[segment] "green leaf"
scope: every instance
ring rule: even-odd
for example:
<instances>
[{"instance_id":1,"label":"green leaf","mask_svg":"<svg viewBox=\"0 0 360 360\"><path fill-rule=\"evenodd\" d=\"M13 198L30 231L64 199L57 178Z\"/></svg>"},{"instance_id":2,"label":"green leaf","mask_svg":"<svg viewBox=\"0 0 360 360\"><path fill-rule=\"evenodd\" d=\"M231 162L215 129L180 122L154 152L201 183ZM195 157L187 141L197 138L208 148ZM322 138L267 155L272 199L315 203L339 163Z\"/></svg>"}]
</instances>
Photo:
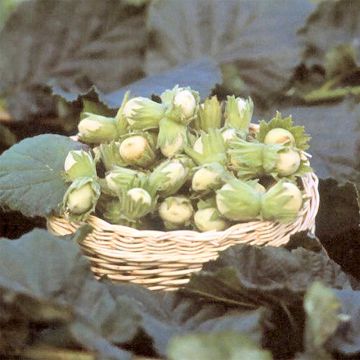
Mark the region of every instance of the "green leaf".
<instances>
[{"instance_id":1,"label":"green leaf","mask_svg":"<svg viewBox=\"0 0 360 360\"><path fill-rule=\"evenodd\" d=\"M185 150L186 154L193 159L195 163L199 165L203 165L212 163L216 163L224 165L227 159L226 156L226 146L220 130L218 129L211 128L206 132L201 132L200 137L202 145L202 152L200 153L195 150L190 146L186 145Z\"/></svg>"},{"instance_id":2,"label":"green leaf","mask_svg":"<svg viewBox=\"0 0 360 360\"><path fill-rule=\"evenodd\" d=\"M153 95L160 96L166 90L172 88L177 84L183 87L189 86L199 92L200 95L203 99L210 95L211 91L215 88L216 84L220 84L222 79L220 69L212 59L203 56L202 58L182 64L168 70L155 75L148 76L111 92L105 93L94 87L88 92L69 92L62 90L57 87L53 88L53 93L61 96L68 101L72 101L79 97L84 97L94 93L103 104L108 107L114 109L119 108L126 93L130 91L132 97L139 96L150 98Z\"/></svg>"},{"instance_id":3,"label":"green leaf","mask_svg":"<svg viewBox=\"0 0 360 360\"><path fill-rule=\"evenodd\" d=\"M307 291L304 300L304 306L306 314L305 337L305 347L306 353L317 359L333 359L324 347L327 341L335 332L340 322L339 312L341 304L332 290L326 287L319 282L314 282Z\"/></svg>"},{"instance_id":4,"label":"green leaf","mask_svg":"<svg viewBox=\"0 0 360 360\"><path fill-rule=\"evenodd\" d=\"M190 282L184 287L187 293L199 295L208 300L235 306L252 309L263 305L276 306L280 303L284 306L290 306L298 303L302 298L309 284L318 279L327 285L337 288L349 288L350 284L346 275L341 271L339 266L332 261L323 253L316 253L299 248L290 252L283 248L268 246L262 248L246 245L236 245L222 252L217 260L211 261L205 264L201 272L192 275Z\"/></svg>"},{"instance_id":5,"label":"green leaf","mask_svg":"<svg viewBox=\"0 0 360 360\"><path fill-rule=\"evenodd\" d=\"M104 116L107 117L113 117L113 111L111 110L105 105L97 101L92 100L84 98L82 100L83 105L82 112L80 115L80 119L84 118L82 114L91 113Z\"/></svg>"},{"instance_id":6,"label":"green leaf","mask_svg":"<svg viewBox=\"0 0 360 360\"><path fill-rule=\"evenodd\" d=\"M124 0L127 4L137 7L143 6L150 2L152 0Z\"/></svg>"},{"instance_id":7,"label":"green leaf","mask_svg":"<svg viewBox=\"0 0 360 360\"><path fill-rule=\"evenodd\" d=\"M337 76L343 76L348 75L354 72L358 69L357 55L355 49L350 45L342 44L330 49L326 54L324 61L324 65L327 78L331 79Z\"/></svg>"},{"instance_id":8,"label":"green leaf","mask_svg":"<svg viewBox=\"0 0 360 360\"><path fill-rule=\"evenodd\" d=\"M360 234L359 227L360 220L358 196L357 188L351 183L347 183L340 185L333 179L320 180L319 187L320 199L321 199L318 213L316 217L316 234L332 259L342 266L343 269L359 279Z\"/></svg>"},{"instance_id":9,"label":"green leaf","mask_svg":"<svg viewBox=\"0 0 360 360\"><path fill-rule=\"evenodd\" d=\"M349 46L355 53L357 63L359 63L359 50L357 45L360 34L360 3L356 0L341 0L337 1L322 1L308 19L305 26L300 32L304 47L304 60L307 66L320 65L324 66L328 61L327 56L338 46ZM338 56L345 52L337 52ZM338 64L343 67L345 62ZM351 66L345 69L351 70Z\"/></svg>"},{"instance_id":10,"label":"green leaf","mask_svg":"<svg viewBox=\"0 0 360 360\"><path fill-rule=\"evenodd\" d=\"M340 354L344 355L344 357L357 357L360 353L360 291L344 290L334 290L336 295L341 304L341 322L336 332L328 343L329 350L335 351Z\"/></svg>"},{"instance_id":11,"label":"green leaf","mask_svg":"<svg viewBox=\"0 0 360 360\"><path fill-rule=\"evenodd\" d=\"M75 237L69 237L62 239L50 234L44 230L36 229L17 240L10 241L5 239L0 239L0 303L7 305L10 318L19 314L27 323L27 327L30 332L25 342L29 345L35 340L45 345L54 345L57 339L61 338L72 347L79 346L105 358L124 360L130 358L128 353L114 346L130 341L137 333L139 322L139 318L129 300L125 297L113 296L110 292L106 284L99 283L92 275L88 261L82 256L79 246L73 241ZM41 324L43 331L37 332L35 324ZM74 236L78 239L86 235L85 231ZM2 349L0 345L0 358Z\"/></svg>"},{"instance_id":12,"label":"green leaf","mask_svg":"<svg viewBox=\"0 0 360 360\"><path fill-rule=\"evenodd\" d=\"M0 154L5 150L16 143L17 139L17 137L5 126L1 124L0 125Z\"/></svg>"},{"instance_id":13,"label":"green leaf","mask_svg":"<svg viewBox=\"0 0 360 360\"><path fill-rule=\"evenodd\" d=\"M350 233L350 231L359 228L360 220L358 196L357 190L354 184L348 183L340 185L333 179L320 180L319 187L319 191L321 200L318 213L316 219L316 235L325 242L334 240L335 238L343 233Z\"/></svg>"},{"instance_id":14,"label":"green leaf","mask_svg":"<svg viewBox=\"0 0 360 360\"><path fill-rule=\"evenodd\" d=\"M278 0L274 1L230 0L224 2L204 0L194 1L161 0L152 2L149 8L148 26L152 36L152 41L146 55L146 73L153 75L177 65L204 56L208 56L214 59L220 64L235 63L246 86L245 92L259 97L265 101L267 97L285 86L298 62L298 58L300 54L296 32L314 6L309 1L297 0L292 0L290 6L288 0Z\"/></svg>"},{"instance_id":15,"label":"green leaf","mask_svg":"<svg viewBox=\"0 0 360 360\"><path fill-rule=\"evenodd\" d=\"M300 248L290 251L280 248L268 246L264 247L258 247L246 245L236 245L220 253L219 258L204 265L199 273L192 275L190 281L184 288L185 294L198 301L199 297L205 302L221 304L234 309L258 309L264 306L268 312L263 322L263 345L271 350L275 358L292 359L295 353L301 351L304 319L302 304L304 295L308 287L315 281L321 281L325 284L334 288L350 289L350 282L347 276L341 271L340 267L328 258L325 252L317 253Z\"/></svg>"},{"instance_id":16,"label":"green leaf","mask_svg":"<svg viewBox=\"0 0 360 360\"><path fill-rule=\"evenodd\" d=\"M35 137L26 139L15 145L3 153L0 157L0 205L6 207L12 210L17 210L28 216L48 216L52 211L57 209L62 200L67 188L62 173L63 173L65 158L70 150L79 150L83 145L66 137L58 135L40 135Z\"/></svg>"},{"instance_id":17,"label":"green leaf","mask_svg":"<svg viewBox=\"0 0 360 360\"><path fill-rule=\"evenodd\" d=\"M11 13L16 7L20 2L25 1L23 0L2 0L0 3L0 31L3 26L5 22L5 21Z\"/></svg>"},{"instance_id":18,"label":"green leaf","mask_svg":"<svg viewBox=\"0 0 360 360\"><path fill-rule=\"evenodd\" d=\"M294 234L290 236L290 240L283 246L288 250L293 250L299 248L303 248L311 251L318 252L323 250L323 248L319 240L315 235L308 231L302 231Z\"/></svg>"},{"instance_id":19,"label":"green leaf","mask_svg":"<svg viewBox=\"0 0 360 360\"><path fill-rule=\"evenodd\" d=\"M222 316L217 317L203 322L196 331L199 332L213 333L225 331L230 331L237 332L245 334L260 346L263 334L263 327L264 315L266 312L264 308L260 308L260 309L252 311L243 311L243 312L234 310L228 312Z\"/></svg>"},{"instance_id":20,"label":"green leaf","mask_svg":"<svg viewBox=\"0 0 360 360\"><path fill-rule=\"evenodd\" d=\"M221 333L209 334L197 334L178 337L173 339L169 346L168 354L170 360L186 360L190 359L205 360L238 360L242 359L271 360L272 358L271 353L261 349L253 343L245 336L230 332L219 332Z\"/></svg>"},{"instance_id":21,"label":"green leaf","mask_svg":"<svg viewBox=\"0 0 360 360\"><path fill-rule=\"evenodd\" d=\"M126 91L130 91L132 97L137 96L150 97L154 95L160 96L165 90L173 88L177 84L183 87L190 87L199 92L202 98L209 96L215 85L221 83L221 75L220 70L216 63L209 58L204 57L194 61L190 61L186 63L155 75L149 76L110 93L105 94L101 93L99 95L100 100L110 107L115 108L119 107Z\"/></svg>"},{"instance_id":22,"label":"green leaf","mask_svg":"<svg viewBox=\"0 0 360 360\"><path fill-rule=\"evenodd\" d=\"M142 328L145 332L152 340L155 349L159 355L165 356L169 342L173 337L190 333L215 333L225 331L232 331L241 334L246 334L256 344L260 345L262 337L262 324L265 313L265 309L259 309L255 311L242 311L239 309L228 311L226 307L218 304L200 302L199 299L192 299L185 297L180 293L159 293L153 292L139 286L131 285L117 285L110 288L113 295L119 295L126 296L131 299L142 319Z\"/></svg>"},{"instance_id":23,"label":"green leaf","mask_svg":"<svg viewBox=\"0 0 360 360\"><path fill-rule=\"evenodd\" d=\"M108 92L136 80L142 76L143 53L146 42L146 34L144 8L129 7L125 2L116 0L102 1L93 0L63 1L34 0L21 3L8 20L0 35L0 52L2 56L0 63L0 95L6 95L10 111L16 119L26 119L28 115L35 115L43 111L51 111L52 107L44 109L50 93L43 88L50 85L74 95L67 100L75 100L78 93L86 91L94 84L103 92Z\"/></svg>"}]
</instances>

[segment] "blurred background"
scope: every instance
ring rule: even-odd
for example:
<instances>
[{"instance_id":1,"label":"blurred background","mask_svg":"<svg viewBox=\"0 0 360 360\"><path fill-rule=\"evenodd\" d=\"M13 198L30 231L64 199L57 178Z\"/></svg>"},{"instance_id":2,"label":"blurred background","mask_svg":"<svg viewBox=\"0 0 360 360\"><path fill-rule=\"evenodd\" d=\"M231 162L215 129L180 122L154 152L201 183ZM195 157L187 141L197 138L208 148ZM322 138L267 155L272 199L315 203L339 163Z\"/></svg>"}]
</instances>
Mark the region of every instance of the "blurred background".
<instances>
[{"instance_id":1,"label":"blurred background","mask_svg":"<svg viewBox=\"0 0 360 360\"><path fill-rule=\"evenodd\" d=\"M196 353L200 343L206 351L202 358L225 359L217 350L234 358L270 359L272 355L260 354L248 345L244 333L261 348L270 350L276 359L360 359L360 295L349 288L360 290L360 213L356 186L360 184L359 143L360 95L360 0L0 0L0 154L23 139L45 133L72 135L76 133L81 111L113 116L127 91L133 96L157 97L163 91L176 85L189 86L200 92L202 99L214 94L222 101L230 94L253 99L255 106L253 122L272 119L278 110L284 115L292 115L295 123L304 126L312 138L310 144L311 164L319 178L320 208L316 220L316 235L331 259L307 232L295 234L285 248L234 247L207 265L186 292L158 294L130 285L113 285L103 276L100 283L94 281L74 242L81 241L81 235L60 242L39 230L18 241L7 241L1 238L16 239L36 227L46 228L45 219L26 217L17 212L0 209L0 359L129 359L131 355L123 350L144 356L165 356L169 340L175 336L200 333L199 340L190 336L182 344ZM305 290L314 280L318 283L305 296L305 310L303 304ZM198 356L183 356L181 345L178 359L196 359ZM6 178L6 171L0 168L0 179ZM124 269L121 260L113 269ZM324 288L316 281L320 281L334 289Z\"/></svg>"},{"instance_id":2,"label":"blurred background","mask_svg":"<svg viewBox=\"0 0 360 360\"><path fill-rule=\"evenodd\" d=\"M114 114L126 91L130 90L132 96L155 96L177 84L191 87L200 92L203 98L214 94L224 100L229 93L244 97L251 96L255 104L254 123L263 118L269 120L279 111L284 115L292 114L295 124L304 125L312 137L311 143L312 165L321 179L331 178L342 184L348 181L359 183L360 60L360 0L111 0L0 0L0 153L25 137L44 133L75 134L81 111L85 110L105 114ZM19 218L19 214L1 214L0 236L16 237L35 225L43 226L40 220Z\"/></svg>"}]
</instances>

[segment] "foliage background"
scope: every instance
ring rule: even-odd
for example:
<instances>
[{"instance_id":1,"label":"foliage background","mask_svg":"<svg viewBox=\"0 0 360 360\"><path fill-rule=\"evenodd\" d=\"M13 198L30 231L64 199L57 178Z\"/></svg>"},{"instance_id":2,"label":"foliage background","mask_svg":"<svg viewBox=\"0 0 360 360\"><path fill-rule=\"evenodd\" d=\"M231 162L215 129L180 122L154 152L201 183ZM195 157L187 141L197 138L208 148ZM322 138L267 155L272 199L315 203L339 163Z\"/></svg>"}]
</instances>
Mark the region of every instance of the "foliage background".
<instances>
[{"instance_id":1,"label":"foliage background","mask_svg":"<svg viewBox=\"0 0 360 360\"><path fill-rule=\"evenodd\" d=\"M86 230L63 242L40 230L29 230L46 227L45 220L5 209L0 211L0 236L18 241L1 240L0 245L0 303L0 324L4 330L0 336L0 356L51 359L56 349L65 358L129 358L132 354L186 359L192 356L188 351L193 348L205 358L230 358L249 356L241 351L257 351L257 358L352 358L360 354L359 325L360 297L356 288L360 278L358 185L360 181L359 168L360 70L359 66L360 0L195 0L76 0L0 0L0 153L25 138L48 133L71 135L75 133L80 112L85 108L104 114L113 114L127 89L134 95L151 96L177 84L193 86L204 97L214 93L222 100L229 94L253 97L256 111L254 120L270 119L278 109L285 115L292 114L295 123L304 125L311 136L312 165L320 178L321 205L317 219L316 240L305 234L295 235L286 249L258 249L239 247L226 251L218 261L206 265L202 273L194 277L185 290L174 294L155 294L138 287L95 282L76 244L85 234ZM35 266L32 258L40 246L43 250L41 262ZM169 345L174 335L185 335ZM41 277L41 269L46 269L48 279ZM319 324L331 330L323 334ZM288 324L289 333L283 333L284 323ZM339 307L348 318L338 316ZM252 276L248 279L247 267L253 270ZM263 283L265 275L270 273L268 283ZM318 280L333 290L321 287Z\"/></svg>"}]
</instances>

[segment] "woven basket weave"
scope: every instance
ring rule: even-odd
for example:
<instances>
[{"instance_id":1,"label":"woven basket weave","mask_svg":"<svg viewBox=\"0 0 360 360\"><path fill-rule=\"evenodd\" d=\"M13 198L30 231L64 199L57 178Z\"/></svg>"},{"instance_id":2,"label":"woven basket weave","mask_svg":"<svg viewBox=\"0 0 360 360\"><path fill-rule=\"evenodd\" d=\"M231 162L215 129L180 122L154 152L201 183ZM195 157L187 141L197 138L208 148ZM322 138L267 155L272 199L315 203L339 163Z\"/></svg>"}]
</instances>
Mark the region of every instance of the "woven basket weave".
<instances>
[{"instance_id":1,"label":"woven basket weave","mask_svg":"<svg viewBox=\"0 0 360 360\"><path fill-rule=\"evenodd\" d=\"M279 246L287 242L291 234L305 230L315 231L315 218L319 205L318 179L314 173L308 173L302 179L304 193L308 198L294 223L283 224L267 221L257 221L238 224L220 232L208 232L200 233L196 231L181 230L177 231L142 231L119 225L113 225L95 216L90 216L87 221L94 229L81 244L84 253L90 259L93 271L96 276L106 276L115 281L128 281L141 284L153 290L163 289L173 290L186 283L192 273L201 269L203 263L216 258L219 252L233 245L238 244L268 245ZM57 235L66 235L74 232L82 224L69 222L61 217L52 217L48 219L48 229Z\"/></svg>"}]
</instances>

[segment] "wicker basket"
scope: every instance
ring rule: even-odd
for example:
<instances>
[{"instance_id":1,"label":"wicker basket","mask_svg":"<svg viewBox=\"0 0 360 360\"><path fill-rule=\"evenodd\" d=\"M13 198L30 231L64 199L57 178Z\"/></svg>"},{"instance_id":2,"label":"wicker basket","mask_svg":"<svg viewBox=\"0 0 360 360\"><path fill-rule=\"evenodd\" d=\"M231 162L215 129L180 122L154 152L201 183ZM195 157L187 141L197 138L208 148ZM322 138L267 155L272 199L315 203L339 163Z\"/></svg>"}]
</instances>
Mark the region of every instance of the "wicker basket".
<instances>
[{"instance_id":1,"label":"wicker basket","mask_svg":"<svg viewBox=\"0 0 360 360\"><path fill-rule=\"evenodd\" d=\"M314 173L308 173L302 179L304 192L309 199L305 203L296 221L290 224L283 224L267 221L259 221L237 224L221 232L209 232L201 233L194 231L183 230L177 231L142 231L119 225L113 225L95 216L90 216L87 222L95 228L82 243L82 247L85 254L91 261L92 269L96 276L106 276L115 281L128 281L141 284L153 290L162 289L173 290L186 283L192 273L201 269L203 263L216 258L219 252L235 244L271 245L278 246L287 242L291 234L305 230L315 231L315 217L317 213L319 204L318 179ZM57 235L64 235L72 233L82 224L72 223L61 217L52 217L48 219L48 229Z\"/></svg>"}]
</instances>

